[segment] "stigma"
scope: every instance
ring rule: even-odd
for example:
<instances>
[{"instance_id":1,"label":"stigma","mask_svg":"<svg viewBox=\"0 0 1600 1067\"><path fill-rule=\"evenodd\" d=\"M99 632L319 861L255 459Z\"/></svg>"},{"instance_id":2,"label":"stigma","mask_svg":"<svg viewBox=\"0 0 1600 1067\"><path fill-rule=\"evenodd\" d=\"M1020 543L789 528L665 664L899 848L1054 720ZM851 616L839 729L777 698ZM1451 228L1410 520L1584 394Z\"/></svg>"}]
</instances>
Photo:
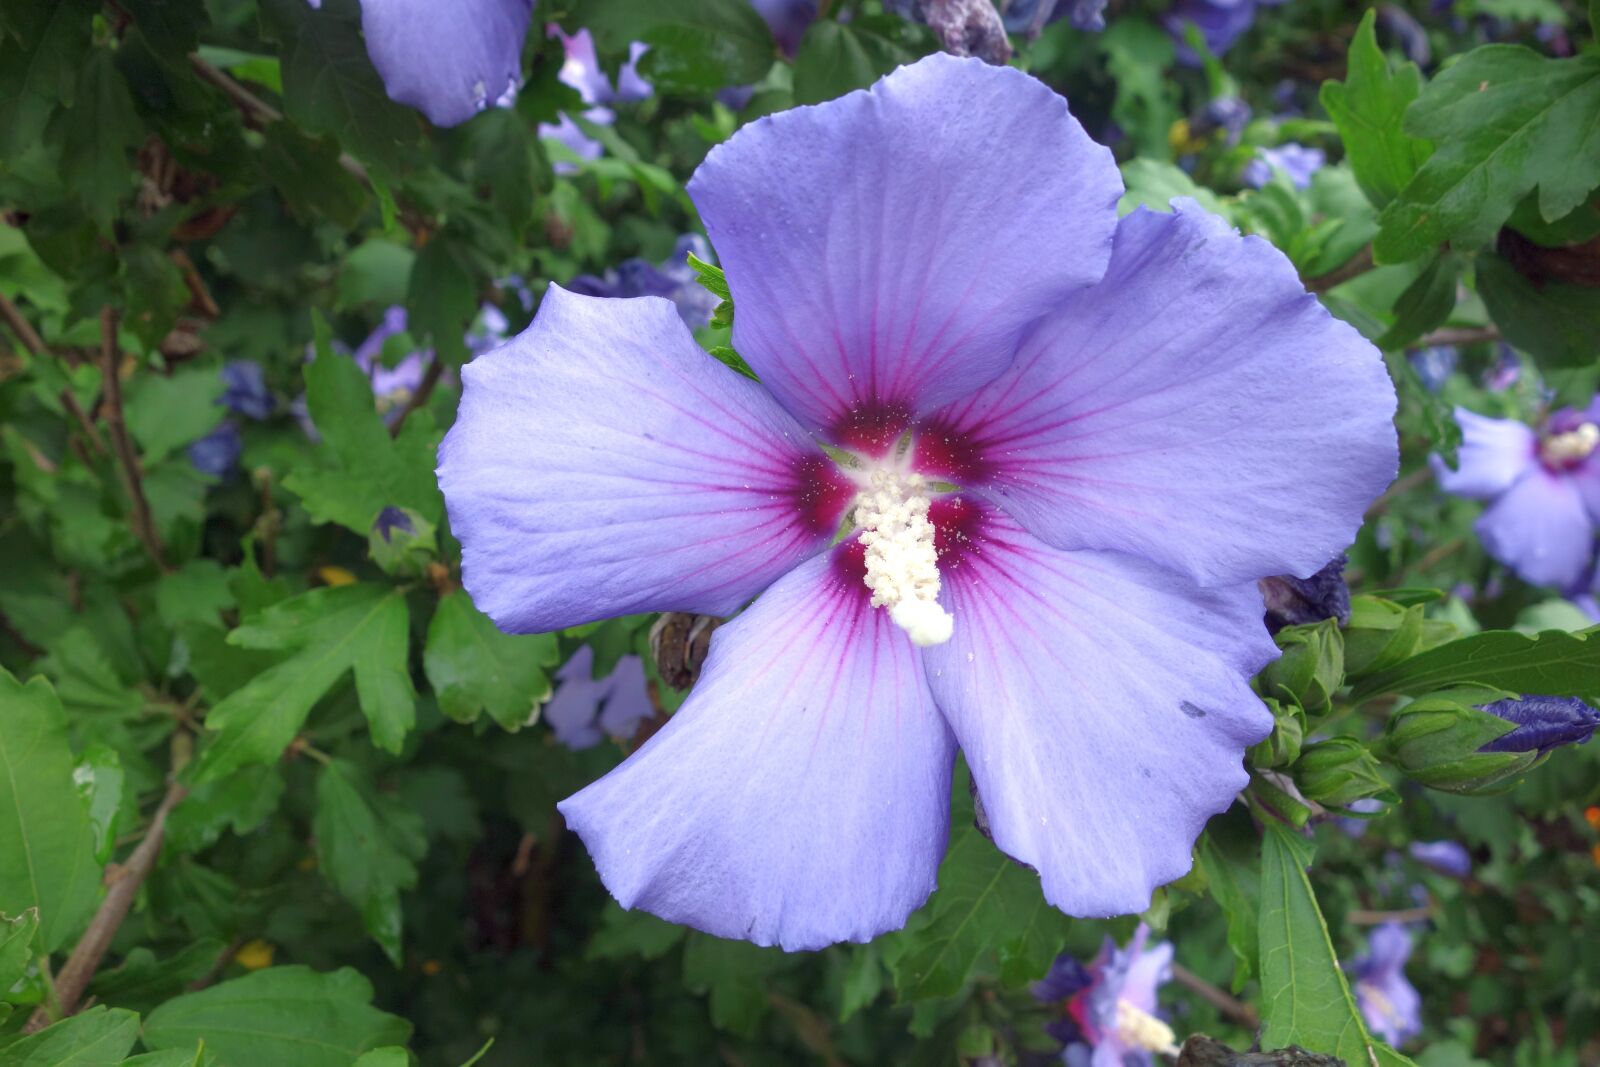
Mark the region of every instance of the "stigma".
<instances>
[{"instance_id":1,"label":"stigma","mask_svg":"<svg viewBox=\"0 0 1600 1067\"><path fill-rule=\"evenodd\" d=\"M860 541L865 551L865 583L872 595L871 605L888 609L892 621L906 633L914 645L929 646L947 642L953 634L953 616L937 603L941 582L937 564L934 527L929 518L930 498L925 480L920 474L881 466L866 475L855 506L855 522L862 530Z\"/></svg>"},{"instance_id":2,"label":"stigma","mask_svg":"<svg viewBox=\"0 0 1600 1067\"><path fill-rule=\"evenodd\" d=\"M1116 1006L1116 1030L1118 1038L1127 1046L1154 1052L1176 1054L1175 1033L1165 1022L1136 1006L1126 999L1119 999Z\"/></svg>"},{"instance_id":3,"label":"stigma","mask_svg":"<svg viewBox=\"0 0 1600 1067\"><path fill-rule=\"evenodd\" d=\"M1555 467L1566 467L1587 459L1600 444L1600 427L1590 422L1585 422L1573 430L1548 436L1540 443L1540 457L1547 465Z\"/></svg>"}]
</instances>

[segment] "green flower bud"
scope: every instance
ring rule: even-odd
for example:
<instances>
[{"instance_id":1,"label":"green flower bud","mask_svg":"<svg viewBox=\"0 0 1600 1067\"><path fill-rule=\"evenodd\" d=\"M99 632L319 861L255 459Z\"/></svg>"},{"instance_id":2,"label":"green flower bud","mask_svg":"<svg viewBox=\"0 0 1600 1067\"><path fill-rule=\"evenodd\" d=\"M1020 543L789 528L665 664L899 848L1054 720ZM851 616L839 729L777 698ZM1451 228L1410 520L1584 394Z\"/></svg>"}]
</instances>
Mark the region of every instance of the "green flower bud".
<instances>
[{"instance_id":1,"label":"green flower bud","mask_svg":"<svg viewBox=\"0 0 1600 1067\"><path fill-rule=\"evenodd\" d=\"M1422 605L1413 605L1408 608L1377 597L1361 596L1353 599L1351 618L1345 632L1345 670L1350 677L1385 669L1406 659L1421 649L1425 623Z\"/></svg>"},{"instance_id":2,"label":"green flower bud","mask_svg":"<svg viewBox=\"0 0 1600 1067\"><path fill-rule=\"evenodd\" d=\"M1302 793L1309 799L1328 807L1345 807L1358 800L1390 793L1390 788L1380 773L1378 763L1364 744L1354 738L1337 737L1307 746L1292 768L1294 778Z\"/></svg>"},{"instance_id":3,"label":"green flower bud","mask_svg":"<svg viewBox=\"0 0 1600 1067\"><path fill-rule=\"evenodd\" d=\"M1332 696L1344 682L1345 639L1335 619L1327 619L1313 625L1287 627L1275 636L1283 654L1262 671L1259 684L1263 695L1280 701L1297 703L1311 715L1325 714L1331 707Z\"/></svg>"},{"instance_id":4,"label":"green flower bud","mask_svg":"<svg viewBox=\"0 0 1600 1067\"><path fill-rule=\"evenodd\" d=\"M376 518L369 535L369 553L372 560L387 573L398 576L413 577L421 574L437 552L435 527L417 513L408 509L385 507Z\"/></svg>"},{"instance_id":5,"label":"green flower bud","mask_svg":"<svg viewBox=\"0 0 1600 1067\"><path fill-rule=\"evenodd\" d=\"M1306 728L1306 719L1304 710L1296 704L1281 704L1269 697L1263 701L1274 714L1274 725L1272 733L1268 737L1251 748L1248 754L1248 765L1259 768L1277 768L1287 766L1299 758L1302 749Z\"/></svg>"},{"instance_id":6,"label":"green flower bud","mask_svg":"<svg viewBox=\"0 0 1600 1067\"><path fill-rule=\"evenodd\" d=\"M1431 694L1413 701L1392 714L1378 748L1382 757L1409 777L1429 787L1452 793L1477 794L1501 792L1515 785L1520 775L1543 759L1538 751L1508 752L1482 752L1482 747L1516 728L1514 724L1476 706L1516 695L1481 687L1464 687Z\"/></svg>"}]
</instances>

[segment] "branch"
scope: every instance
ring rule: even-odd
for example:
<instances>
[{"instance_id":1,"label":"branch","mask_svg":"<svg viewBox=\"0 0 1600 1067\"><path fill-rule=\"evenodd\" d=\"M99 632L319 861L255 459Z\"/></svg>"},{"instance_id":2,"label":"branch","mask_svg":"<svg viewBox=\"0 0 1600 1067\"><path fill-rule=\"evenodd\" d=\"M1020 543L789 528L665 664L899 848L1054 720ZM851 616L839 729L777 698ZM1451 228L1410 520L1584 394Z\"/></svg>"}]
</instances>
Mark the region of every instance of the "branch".
<instances>
[{"instance_id":1,"label":"branch","mask_svg":"<svg viewBox=\"0 0 1600 1067\"><path fill-rule=\"evenodd\" d=\"M1173 979L1217 1009L1224 1016L1252 1031L1260 1026L1260 1016L1253 1007L1206 981L1180 965L1172 963Z\"/></svg>"},{"instance_id":2,"label":"branch","mask_svg":"<svg viewBox=\"0 0 1600 1067\"><path fill-rule=\"evenodd\" d=\"M1444 328L1425 335L1414 342L1414 347L1453 346L1501 340L1501 334L1497 326L1489 325L1482 327L1460 328Z\"/></svg>"},{"instance_id":3,"label":"branch","mask_svg":"<svg viewBox=\"0 0 1600 1067\"><path fill-rule=\"evenodd\" d=\"M55 979L60 1018L64 1018L74 1013L99 964L128 913L140 887L154 868L163 841L167 816L187 793L187 788L173 781L154 814L143 839L130 855L126 864L107 867L108 891L89 926ZM55 1022L48 1008L41 1005L29 1019L22 1032L35 1033Z\"/></svg>"},{"instance_id":4,"label":"branch","mask_svg":"<svg viewBox=\"0 0 1600 1067\"><path fill-rule=\"evenodd\" d=\"M1348 911L1345 916L1346 921L1355 925L1379 925L1390 922L1407 923L1425 921L1435 917L1436 909L1431 905L1391 911L1379 911L1359 909Z\"/></svg>"},{"instance_id":5,"label":"branch","mask_svg":"<svg viewBox=\"0 0 1600 1067\"><path fill-rule=\"evenodd\" d=\"M50 354L43 340L22 315L16 305L0 293L0 315L30 353L38 358L47 358ZM106 455L106 445L91 420L71 392L65 388L59 395L61 403L78 424L79 428L98 454Z\"/></svg>"},{"instance_id":6,"label":"branch","mask_svg":"<svg viewBox=\"0 0 1600 1067\"><path fill-rule=\"evenodd\" d=\"M104 401L103 410L125 490L130 500L134 531L158 568L164 573L171 573L172 569L165 559L162 545L142 484L142 471L138 456L128 435L124 418L119 366L119 353L117 341L117 312L107 305L101 312L101 370L103 379Z\"/></svg>"},{"instance_id":7,"label":"branch","mask_svg":"<svg viewBox=\"0 0 1600 1067\"><path fill-rule=\"evenodd\" d=\"M1371 245L1365 246L1340 267L1321 275L1303 279L1306 288L1313 293L1324 292L1373 269L1377 265L1373 262Z\"/></svg>"},{"instance_id":8,"label":"branch","mask_svg":"<svg viewBox=\"0 0 1600 1067\"><path fill-rule=\"evenodd\" d=\"M413 412L427 403L440 380L444 369L443 360L436 354L426 369L423 378L416 389L409 396L390 427L391 437L398 437L406 420Z\"/></svg>"}]
</instances>

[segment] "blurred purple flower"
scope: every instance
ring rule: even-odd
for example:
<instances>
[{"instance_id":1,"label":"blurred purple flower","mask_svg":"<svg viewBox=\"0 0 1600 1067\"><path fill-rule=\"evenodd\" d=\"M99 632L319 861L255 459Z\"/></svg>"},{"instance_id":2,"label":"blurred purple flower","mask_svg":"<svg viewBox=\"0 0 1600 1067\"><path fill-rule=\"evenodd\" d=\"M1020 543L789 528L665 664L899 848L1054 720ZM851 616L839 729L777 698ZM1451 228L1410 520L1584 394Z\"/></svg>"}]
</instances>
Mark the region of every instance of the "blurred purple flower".
<instances>
[{"instance_id":1,"label":"blurred purple flower","mask_svg":"<svg viewBox=\"0 0 1600 1067\"><path fill-rule=\"evenodd\" d=\"M1162 21L1177 45L1176 54L1180 63L1191 66L1200 66L1200 57L1186 42L1186 26L1192 23L1197 27L1209 51L1220 57L1252 24L1259 7L1278 6L1288 0L1179 0Z\"/></svg>"},{"instance_id":2,"label":"blurred purple flower","mask_svg":"<svg viewBox=\"0 0 1600 1067\"><path fill-rule=\"evenodd\" d=\"M1499 347L1497 362L1484 374L1484 388L1496 393L1504 392L1516 386L1521 377L1522 365L1521 360L1511 347L1502 343Z\"/></svg>"},{"instance_id":3,"label":"blurred purple flower","mask_svg":"<svg viewBox=\"0 0 1600 1067\"><path fill-rule=\"evenodd\" d=\"M263 420L271 416L275 405L273 396L266 386L263 368L257 363L246 360L228 361L221 369L220 375L224 384L224 392L218 401L229 410L257 421Z\"/></svg>"},{"instance_id":4,"label":"blurred purple flower","mask_svg":"<svg viewBox=\"0 0 1600 1067\"><path fill-rule=\"evenodd\" d=\"M691 234L679 238L673 255L658 265L636 258L626 260L602 276L582 275L573 278L567 285L568 292L589 296L619 298L658 296L671 300L690 329L698 329L708 324L719 301L698 280L698 275L688 263L687 256L691 252L703 261L713 262L709 248L702 236Z\"/></svg>"},{"instance_id":5,"label":"blurred purple flower","mask_svg":"<svg viewBox=\"0 0 1600 1067\"><path fill-rule=\"evenodd\" d=\"M383 355L386 342L407 331L407 310L402 306L396 305L386 309L381 323L351 353L338 342L333 345L337 355L348 354L369 377L376 407L386 423L393 424L420 386L434 357L431 350L410 351L392 366L385 365ZM302 394L290 406L290 410L312 441L321 439L310 416L306 400ZM315 358L314 349L307 345L307 359Z\"/></svg>"},{"instance_id":6,"label":"blurred purple flower","mask_svg":"<svg viewBox=\"0 0 1600 1067\"><path fill-rule=\"evenodd\" d=\"M1461 843L1447 840L1428 842L1412 842L1407 849L1409 855L1423 865L1450 876L1463 879L1471 875L1473 865L1470 853Z\"/></svg>"},{"instance_id":7,"label":"blurred purple flower","mask_svg":"<svg viewBox=\"0 0 1600 1067\"><path fill-rule=\"evenodd\" d=\"M361 23L368 51L391 99L419 108L436 126L457 126L489 106L506 106L513 102L521 83L521 50L531 19L533 0L457 0L453 3L440 3L435 0L361 0Z\"/></svg>"},{"instance_id":8,"label":"blurred purple flower","mask_svg":"<svg viewBox=\"0 0 1600 1067\"><path fill-rule=\"evenodd\" d=\"M1455 414L1463 434L1458 470L1451 471L1440 456L1431 457L1441 487L1456 496L1491 501L1474 526L1487 552L1530 583L1575 591L1587 575L1594 556L1596 525L1600 520L1600 462L1593 455L1600 441L1600 399L1586 410L1562 409L1552 414L1538 432L1521 422L1487 417L1458 406Z\"/></svg>"},{"instance_id":9,"label":"blurred purple flower","mask_svg":"<svg viewBox=\"0 0 1600 1067\"><path fill-rule=\"evenodd\" d=\"M1009 33L1036 37L1047 23L1068 17L1075 29L1101 32L1105 26L1103 12L1110 0L1010 0L1002 9L1003 24Z\"/></svg>"},{"instance_id":10,"label":"blurred purple flower","mask_svg":"<svg viewBox=\"0 0 1600 1067\"><path fill-rule=\"evenodd\" d=\"M1326 160L1323 150L1290 142L1279 146L1258 148L1256 157L1247 164L1242 174L1244 184L1258 189L1267 185L1276 173L1282 172L1297 189L1308 188L1316 172L1322 168Z\"/></svg>"},{"instance_id":11,"label":"blurred purple flower","mask_svg":"<svg viewBox=\"0 0 1600 1067\"><path fill-rule=\"evenodd\" d=\"M221 423L213 431L188 445L187 454L193 467L200 472L218 478L223 478L232 472L237 465L242 451L243 443L237 425L230 420Z\"/></svg>"},{"instance_id":12,"label":"blurred purple flower","mask_svg":"<svg viewBox=\"0 0 1600 1067\"><path fill-rule=\"evenodd\" d=\"M1437 393L1457 367L1459 357L1455 346L1430 346L1413 350L1408 353L1408 361L1426 390Z\"/></svg>"},{"instance_id":13,"label":"blurred purple flower","mask_svg":"<svg viewBox=\"0 0 1600 1067\"><path fill-rule=\"evenodd\" d=\"M1579 698L1530 695L1519 699L1508 699L1481 706L1483 710L1515 724L1516 728L1483 746L1482 752L1519 752L1536 751L1543 754L1557 747L1587 742L1600 725L1600 713Z\"/></svg>"},{"instance_id":14,"label":"blurred purple flower","mask_svg":"<svg viewBox=\"0 0 1600 1067\"><path fill-rule=\"evenodd\" d=\"M1355 818L1348 814L1339 816L1335 820L1335 824L1340 831L1350 838L1359 839L1365 835L1372 820L1363 818ZM1370 797L1356 800L1346 807L1346 812L1368 815L1376 815L1387 810L1383 801Z\"/></svg>"},{"instance_id":15,"label":"blurred purple flower","mask_svg":"<svg viewBox=\"0 0 1600 1067\"><path fill-rule=\"evenodd\" d=\"M641 722L654 715L654 708L649 698L643 661L636 655L624 655L606 678L593 678L593 649L586 645L580 647L555 676L556 690L540 716L551 726L558 741L574 751L592 747L608 737L623 740L631 739Z\"/></svg>"},{"instance_id":16,"label":"blurred purple flower","mask_svg":"<svg viewBox=\"0 0 1600 1067\"><path fill-rule=\"evenodd\" d=\"M1412 935L1400 923L1390 922L1373 928L1369 936L1367 952L1351 964L1356 1002L1369 1029L1392 1046L1398 1047L1421 1032L1421 997L1403 973L1412 950Z\"/></svg>"},{"instance_id":17,"label":"blurred purple flower","mask_svg":"<svg viewBox=\"0 0 1600 1067\"><path fill-rule=\"evenodd\" d=\"M806 30L817 18L819 11L818 0L751 0L751 4L767 23L780 50L787 56L793 57Z\"/></svg>"},{"instance_id":18,"label":"blurred purple flower","mask_svg":"<svg viewBox=\"0 0 1600 1067\"><path fill-rule=\"evenodd\" d=\"M468 365L460 412L441 449L439 475L474 602L507 632L541 632L652 609L737 617L716 630L701 677L680 711L623 765L559 805L618 902L720 935L801 950L899 927L932 891L947 834L952 765L960 744L1002 851L1040 872L1045 898L1071 913L1104 916L1144 909L1154 888L1188 870L1196 834L1248 781L1240 756L1272 726L1248 678L1274 655L1254 579L1274 573L1312 574L1346 545L1395 470L1394 394L1376 349L1309 297L1283 254L1180 199L1172 213L1116 214L1122 187L1111 153L1092 142L1053 91L1014 68L936 54L894 71L874 88L752 122L711 151L688 185L738 304L732 339L759 383L706 356L668 301L592 299L551 286L527 332ZM1020 172L1033 177L997 211L992 192ZM837 467L822 444L856 456Z\"/></svg>"},{"instance_id":19,"label":"blurred purple flower","mask_svg":"<svg viewBox=\"0 0 1600 1067\"><path fill-rule=\"evenodd\" d=\"M1141 922L1124 950L1107 937L1099 954L1086 968L1067 954L1057 958L1046 977L1033 985L1033 997L1044 1002L1064 1001L1065 1017L1048 1026L1050 1032L1066 1045L1062 1058L1065 1063L1103 1064L1118 1067L1152 1067L1154 1052L1174 1051L1175 1036L1171 1028L1156 1015L1158 989L1171 978L1173 948L1169 942L1145 948L1151 930Z\"/></svg>"},{"instance_id":20,"label":"blurred purple flower","mask_svg":"<svg viewBox=\"0 0 1600 1067\"><path fill-rule=\"evenodd\" d=\"M1238 96L1219 96L1209 101L1189 119L1189 131L1192 137L1202 138L1220 130L1224 135L1225 143L1230 146L1237 144L1244 128L1251 118L1252 110L1246 102Z\"/></svg>"},{"instance_id":21,"label":"blurred purple flower","mask_svg":"<svg viewBox=\"0 0 1600 1067\"><path fill-rule=\"evenodd\" d=\"M1378 7L1377 21L1390 37L1397 42L1407 58L1425 69L1431 61L1431 49L1425 28L1407 11L1395 3L1384 3Z\"/></svg>"},{"instance_id":22,"label":"blurred purple flower","mask_svg":"<svg viewBox=\"0 0 1600 1067\"><path fill-rule=\"evenodd\" d=\"M606 105L642 100L652 95L653 89L637 72L637 63L647 49L646 45L635 41L630 47L630 59L619 71L615 88L601 68L592 35L585 28L570 36L554 23L547 28L547 35L561 39L565 57L558 76L560 81L577 91L588 108L581 113L584 120L597 125L610 125L615 119L614 112ZM562 112L557 123L539 125L539 136L560 142L582 159L597 159L604 153L599 142L584 132L568 114ZM576 168L570 161L556 161L555 168L558 173L571 173Z\"/></svg>"}]
</instances>

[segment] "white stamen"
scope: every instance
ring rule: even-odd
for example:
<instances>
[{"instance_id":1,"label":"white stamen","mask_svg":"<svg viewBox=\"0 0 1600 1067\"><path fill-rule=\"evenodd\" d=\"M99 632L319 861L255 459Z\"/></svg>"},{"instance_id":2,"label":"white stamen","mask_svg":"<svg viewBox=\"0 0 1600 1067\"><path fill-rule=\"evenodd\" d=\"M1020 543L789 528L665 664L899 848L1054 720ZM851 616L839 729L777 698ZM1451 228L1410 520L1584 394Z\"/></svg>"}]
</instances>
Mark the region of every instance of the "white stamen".
<instances>
[{"instance_id":1,"label":"white stamen","mask_svg":"<svg viewBox=\"0 0 1600 1067\"><path fill-rule=\"evenodd\" d=\"M1119 999L1116 1006L1116 1028L1118 1036L1124 1044L1149 1051L1176 1055L1175 1033L1165 1022L1136 1006L1126 999Z\"/></svg>"},{"instance_id":2,"label":"white stamen","mask_svg":"<svg viewBox=\"0 0 1600 1067\"><path fill-rule=\"evenodd\" d=\"M1540 445L1541 458L1547 463L1556 464L1573 463L1588 458L1600 444L1600 428L1593 423L1584 423L1574 430L1549 436Z\"/></svg>"},{"instance_id":3,"label":"white stamen","mask_svg":"<svg viewBox=\"0 0 1600 1067\"><path fill-rule=\"evenodd\" d=\"M872 606L889 608L891 619L920 647L948 642L953 632L953 617L937 603L940 586L933 526L928 517L931 502L921 475L882 468L873 470L856 503L856 523L863 528L860 540L865 548L865 583L872 593Z\"/></svg>"}]
</instances>

